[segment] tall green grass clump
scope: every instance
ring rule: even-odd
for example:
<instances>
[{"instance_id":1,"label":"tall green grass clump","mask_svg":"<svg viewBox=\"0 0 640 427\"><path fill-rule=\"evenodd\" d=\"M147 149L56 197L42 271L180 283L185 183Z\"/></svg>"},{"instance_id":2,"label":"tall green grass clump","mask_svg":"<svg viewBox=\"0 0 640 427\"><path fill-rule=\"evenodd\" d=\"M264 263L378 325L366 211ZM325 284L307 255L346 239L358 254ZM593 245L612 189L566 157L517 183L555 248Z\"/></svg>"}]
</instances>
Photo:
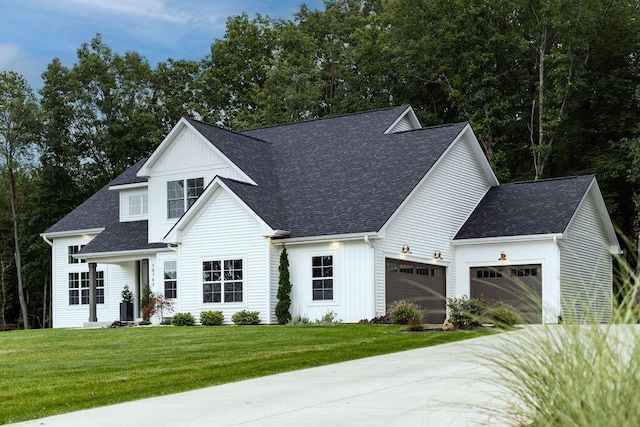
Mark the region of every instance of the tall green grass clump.
<instances>
[{"instance_id":1,"label":"tall green grass clump","mask_svg":"<svg viewBox=\"0 0 640 427\"><path fill-rule=\"evenodd\" d=\"M498 396L508 408L492 414L506 424L521 426L640 426L640 327L635 303L638 291L638 279L625 263L626 293L620 304L615 308L612 322L601 324L601 313L585 311L582 306L579 313L566 313L563 324L535 326L513 336L507 335L495 347L494 355L489 357L489 365L499 377L500 384L503 389ZM582 324L569 319L581 319Z\"/></svg>"}]
</instances>

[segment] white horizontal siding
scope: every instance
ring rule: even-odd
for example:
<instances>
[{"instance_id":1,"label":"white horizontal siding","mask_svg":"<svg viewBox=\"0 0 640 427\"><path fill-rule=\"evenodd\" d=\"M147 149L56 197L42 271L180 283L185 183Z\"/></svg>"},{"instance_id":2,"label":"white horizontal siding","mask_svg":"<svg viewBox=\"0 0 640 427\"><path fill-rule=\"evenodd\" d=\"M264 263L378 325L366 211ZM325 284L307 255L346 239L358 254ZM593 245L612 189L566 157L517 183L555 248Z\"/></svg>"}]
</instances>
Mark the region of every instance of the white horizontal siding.
<instances>
[{"instance_id":1,"label":"white horizontal siding","mask_svg":"<svg viewBox=\"0 0 640 427\"><path fill-rule=\"evenodd\" d=\"M239 310L259 311L262 323L271 322L269 258L269 240L261 235L259 222L237 201L226 191L219 189L202 212L184 232L178 255L178 299L176 303L176 312L191 312L197 320L201 311L220 310L224 313L226 323L230 323L232 315ZM203 304L202 299L202 261L223 259L243 259L243 282L244 298L242 303L214 303Z\"/></svg>"},{"instance_id":2,"label":"white horizontal siding","mask_svg":"<svg viewBox=\"0 0 640 427\"><path fill-rule=\"evenodd\" d=\"M561 296L564 316L581 322L587 320L610 321L612 316L613 293L612 284L612 258L608 248L607 237L592 197L589 193L579 208L567 232L567 238L561 241Z\"/></svg>"},{"instance_id":3,"label":"white horizontal siding","mask_svg":"<svg viewBox=\"0 0 640 427\"><path fill-rule=\"evenodd\" d=\"M150 216L147 214L132 216L129 213L129 198L132 196L139 196L149 194L146 187L142 189L138 188L121 190L119 192L119 202L120 222L125 222L145 220ZM110 191L116 191L115 189Z\"/></svg>"},{"instance_id":4,"label":"white horizontal siding","mask_svg":"<svg viewBox=\"0 0 640 427\"><path fill-rule=\"evenodd\" d=\"M84 235L75 237L55 238L52 250L53 277L52 296L52 315L54 328L69 327L82 327L89 319L89 305L69 305L69 272L88 272L88 263L68 264L68 246L86 244L94 237ZM97 304L97 315L98 321L114 321L119 319L119 304L121 300L121 291L126 283L132 289L135 282L135 263L130 262L118 265L104 264L97 264L97 271L104 271L105 283L105 304Z\"/></svg>"},{"instance_id":5,"label":"white horizontal siding","mask_svg":"<svg viewBox=\"0 0 640 427\"><path fill-rule=\"evenodd\" d=\"M542 271L542 303L543 309L542 318L544 323L557 323L560 312L560 254L559 249L552 239L538 241L529 241L486 244L462 245L456 247L456 261L455 265L456 285L456 291L453 297L470 296L470 268L475 267L495 267L540 264ZM507 261L499 261L500 256L503 251L507 257Z\"/></svg>"},{"instance_id":6,"label":"white horizontal siding","mask_svg":"<svg viewBox=\"0 0 640 427\"><path fill-rule=\"evenodd\" d=\"M470 147L470 142L463 136L452 146L450 150L433 169L425 181L417 187L413 195L384 228L384 238L376 242L376 311L379 315L385 313L385 257L402 258L401 247L406 244L410 245L413 261L429 263L433 262L433 253L438 250L442 253L443 261L436 264L447 266L446 287L448 296L456 295L455 259L454 248L450 242L489 188L487 179Z\"/></svg>"},{"instance_id":7,"label":"white horizontal siding","mask_svg":"<svg viewBox=\"0 0 640 427\"><path fill-rule=\"evenodd\" d=\"M292 245L287 247L290 265L290 273L292 285L292 299L291 312L294 316L299 314L308 316L312 321L320 318L330 311L336 312L338 318L344 322L355 323L362 319L369 319L375 316L374 293L374 250L363 241L346 241L332 243L301 245ZM312 294L312 256L333 255L334 287L334 299L330 301L313 301Z\"/></svg>"},{"instance_id":8,"label":"white horizontal siding","mask_svg":"<svg viewBox=\"0 0 640 427\"><path fill-rule=\"evenodd\" d=\"M407 115L405 115L390 131L390 133L396 133L406 131L413 130L413 126Z\"/></svg>"}]
</instances>

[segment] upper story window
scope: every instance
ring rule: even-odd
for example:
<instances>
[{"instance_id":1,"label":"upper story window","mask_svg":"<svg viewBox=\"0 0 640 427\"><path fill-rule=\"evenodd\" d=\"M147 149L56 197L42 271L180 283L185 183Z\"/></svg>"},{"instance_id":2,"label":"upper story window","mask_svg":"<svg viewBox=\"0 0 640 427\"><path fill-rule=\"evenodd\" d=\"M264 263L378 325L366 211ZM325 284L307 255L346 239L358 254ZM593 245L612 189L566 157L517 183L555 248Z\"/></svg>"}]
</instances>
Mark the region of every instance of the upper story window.
<instances>
[{"instance_id":1,"label":"upper story window","mask_svg":"<svg viewBox=\"0 0 640 427\"><path fill-rule=\"evenodd\" d=\"M312 257L312 296L314 301L333 300L333 255L326 255L324 256L316 256Z\"/></svg>"},{"instance_id":2,"label":"upper story window","mask_svg":"<svg viewBox=\"0 0 640 427\"><path fill-rule=\"evenodd\" d=\"M144 194L139 194L135 195L129 195L129 216L140 216L148 214L148 195Z\"/></svg>"},{"instance_id":3,"label":"upper story window","mask_svg":"<svg viewBox=\"0 0 640 427\"><path fill-rule=\"evenodd\" d=\"M68 247L68 263L71 264L82 263L86 263L86 261L87 260L74 258L73 255L74 255L80 251L85 245L73 245Z\"/></svg>"},{"instance_id":4,"label":"upper story window","mask_svg":"<svg viewBox=\"0 0 640 427\"><path fill-rule=\"evenodd\" d=\"M195 178L193 179L179 180L167 182L167 214L169 219L178 218L189 208L202 193L204 188L204 178Z\"/></svg>"}]
</instances>

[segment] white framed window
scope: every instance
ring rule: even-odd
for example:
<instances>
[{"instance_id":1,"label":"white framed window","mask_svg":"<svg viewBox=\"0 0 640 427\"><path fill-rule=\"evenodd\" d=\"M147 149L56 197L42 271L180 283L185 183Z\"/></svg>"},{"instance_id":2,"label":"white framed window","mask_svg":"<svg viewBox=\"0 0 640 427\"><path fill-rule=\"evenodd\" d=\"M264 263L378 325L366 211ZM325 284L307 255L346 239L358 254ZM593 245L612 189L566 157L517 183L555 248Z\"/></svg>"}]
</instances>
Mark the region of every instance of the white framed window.
<instances>
[{"instance_id":1,"label":"white framed window","mask_svg":"<svg viewBox=\"0 0 640 427\"><path fill-rule=\"evenodd\" d=\"M85 245L72 245L68 247L68 263L71 264L86 263L86 260L82 259L78 259L73 256L74 255L78 253Z\"/></svg>"},{"instance_id":2,"label":"white framed window","mask_svg":"<svg viewBox=\"0 0 640 427\"><path fill-rule=\"evenodd\" d=\"M164 261L164 298L177 298L177 261Z\"/></svg>"},{"instance_id":3,"label":"white framed window","mask_svg":"<svg viewBox=\"0 0 640 427\"><path fill-rule=\"evenodd\" d=\"M228 259L224 260L219 260L203 261L203 303L234 303L243 302L243 280L244 276L243 263L243 259Z\"/></svg>"},{"instance_id":4,"label":"white framed window","mask_svg":"<svg viewBox=\"0 0 640 427\"><path fill-rule=\"evenodd\" d=\"M90 303L89 298L89 272L73 272L69 274L69 305L87 305ZM104 271L96 271L96 300L97 304L104 304L105 295L104 292Z\"/></svg>"},{"instance_id":5,"label":"white framed window","mask_svg":"<svg viewBox=\"0 0 640 427\"><path fill-rule=\"evenodd\" d=\"M139 216L148 215L148 194L140 194L136 195L129 195L129 216Z\"/></svg>"},{"instance_id":6,"label":"white framed window","mask_svg":"<svg viewBox=\"0 0 640 427\"><path fill-rule=\"evenodd\" d=\"M325 301L334 299L334 283L333 260L333 255L312 256L312 297L313 301Z\"/></svg>"},{"instance_id":7,"label":"white framed window","mask_svg":"<svg viewBox=\"0 0 640 427\"><path fill-rule=\"evenodd\" d=\"M194 178L192 179L169 181L167 183L167 219L179 218L195 201L202 193L204 189L204 178Z\"/></svg>"}]
</instances>

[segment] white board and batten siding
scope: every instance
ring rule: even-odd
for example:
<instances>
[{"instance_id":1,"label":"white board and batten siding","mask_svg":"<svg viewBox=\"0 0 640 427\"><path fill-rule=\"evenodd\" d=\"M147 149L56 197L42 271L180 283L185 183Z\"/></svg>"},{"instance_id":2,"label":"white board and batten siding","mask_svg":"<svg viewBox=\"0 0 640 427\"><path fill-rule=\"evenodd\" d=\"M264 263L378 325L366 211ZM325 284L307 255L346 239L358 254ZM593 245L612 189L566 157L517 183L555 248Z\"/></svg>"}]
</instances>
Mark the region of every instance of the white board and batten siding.
<instances>
[{"instance_id":1,"label":"white board and batten siding","mask_svg":"<svg viewBox=\"0 0 640 427\"><path fill-rule=\"evenodd\" d=\"M85 245L95 236L83 235L55 238L52 253L53 276L52 315L54 328L75 327L82 327L89 319L89 304L69 305L69 273L78 272L89 272L88 263L77 263L69 264L68 259L68 247L74 245ZM100 322L111 322L119 319L119 306L122 288L127 284L132 287L135 282L135 262L126 262L118 265L97 263L97 271L104 271L105 289L105 299L104 304L97 304L97 317Z\"/></svg>"},{"instance_id":2,"label":"white board and batten siding","mask_svg":"<svg viewBox=\"0 0 640 427\"><path fill-rule=\"evenodd\" d=\"M457 278L456 297L470 296L470 270L474 267L508 267L522 265L540 264L542 272L542 322L547 323L557 323L560 312L560 249L551 237L543 240L537 240L517 241L506 239L504 243L491 243L461 244L456 247L456 261L455 274ZM507 261L499 261L502 251L507 255Z\"/></svg>"},{"instance_id":3,"label":"white board and batten siding","mask_svg":"<svg viewBox=\"0 0 640 427\"><path fill-rule=\"evenodd\" d=\"M416 188L411 198L399 210L385 226L383 238L376 241L376 312L378 316L385 313L385 258L409 259L416 262L446 266L446 290L448 298L457 295L455 273L455 249L451 244L452 239L490 187L488 180L470 146L471 143L464 134L440 160ZM401 253L404 244L409 245L412 253L409 257ZM432 256L436 250L441 252L443 260L435 261Z\"/></svg>"},{"instance_id":4,"label":"white board and batten siding","mask_svg":"<svg viewBox=\"0 0 640 427\"><path fill-rule=\"evenodd\" d=\"M288 245L287 249L289 260L292 288L290 313L294 316L299 315L306 316L312 321L319 319L329 312L334 312L337 320L348 323L356 323L360 320L375 318L374 295L374 249L362 239L351 241L339 241L327 243ZM314 301L312 293L312 257L333 255L333 300ZM277 272L281 249L272 251L272 267ZM273 287L277 288L277 278Z\"/></svg>"},{"instance_id":5,"label":"white board and batten siding","mask_svg":"<svg viewBox=\"0 0 640 427\"><path fill-rule=\"evenodd\" d=\"M154 165L152 173L148 180L149 204L149 242L160 242L178 219L167 219L167 182L182 179L203 178L205 187L217 176L243 181L247 180L221 156L215 150L209 141L204 140L202 136L185 127L176 137L172 143Z\"/></svg>"},{"instance_id":6,"label":"white board and batten siding","mask_svg":"<svg viewBox=\"0 0 640 427\"><path fill-rule=\"evenodd\" d=\"M182 242L177 254L178 264L178 297L175 303L175 312L191 312L198 321L200 312L205 311L223 311L225 323L231 323L231 316L238 311L244 310L260 312L261 323L272 323L271 289L271 278L269 270L269 257L270 251L268 239L262 235L260 222L236 199L223 189L218 189L198 215L182 233ZM203 261L241 259L243 278L243 301L231 303L203 303ZM163 269L159 258L156 270ZM157 272L155 277L162 277ZM155 287L162 286L160 282Z\"/></svg>"},{"instance_id":7,"label":"white board and batten siding","mask_svg":"<svg viewBox=\"0 0 640 427\"><path fill-rule=\"evenodd\" d=\"M578 322L591 321L609 322L612 317L613 300L612 279L612 257L610 253L608 239L600 218L592 195L589 192L578 209L567 230L565 239L560 241L561 251L561 296L563 308L563 315L569 318L575 317Z\"/></svg>"}]
</instances>

